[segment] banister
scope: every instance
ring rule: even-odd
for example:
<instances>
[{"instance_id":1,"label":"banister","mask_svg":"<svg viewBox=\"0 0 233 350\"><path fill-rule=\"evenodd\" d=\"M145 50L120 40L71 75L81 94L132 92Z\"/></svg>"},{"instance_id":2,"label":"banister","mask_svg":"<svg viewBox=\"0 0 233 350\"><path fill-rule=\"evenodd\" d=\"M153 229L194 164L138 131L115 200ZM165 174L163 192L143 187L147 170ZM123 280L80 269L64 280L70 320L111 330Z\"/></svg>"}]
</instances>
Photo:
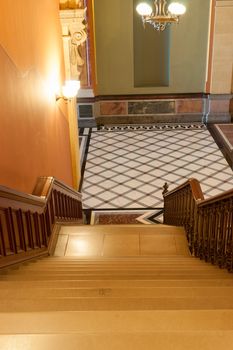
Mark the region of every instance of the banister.
<instances>
[{"instance_id":1,"label":"banister","mask_svg":"<svg viewBox=\"0 0 233 350\"><path fill-rule=\"evenodd\" d=\"M209 199L204 199L199 181L195 179L189 179L188 181L169 192L164 193L164 224L184 226L187 236L191 253L200 258L217 265L222 268L226 268L230 271L233 271L233 189L219 194Z\"/></svg>"},{"instance_id":2,"label":"banister","mask_svg":"<svg viewBox=\"0 0 233 350\"><path fill-rule=\"evenodd\" d=\"M31 194L27 194L8 188L9 187L0 186L0 207L3 208L7 205L15 209L21 209L23 210L28 208L30 205L32 209L40 211L44 206L45 204L45 199Z\"/></svg>"},{"instance_id":3,"label":"banister","mask_svg":"<svg viewBox=\"0 0 233 350\"><path fill-rule=\"evenodd\" d=\"M195 200L203 200L204 198L204 197L200 184L198 180L194 178L191 178L182 184L178 186L174 189L165 193L164 196L165 197L166 197L172 194L176 193L176 192L181 190L187 186L190 186L193 196Z\"/></svg>"},{"instance_id":4,"label":"banister","mask_svg":"<svg viewBox=\"0 0 233 350\"><path fill-rule=\"evenodd\" d=\"M82 219L82 215L81 194L77 192L57 179L50 177L39 177L32 194L26 194L0 185L0 267L4 267L16 262L44 254L48 254L48 247L51 242L52 231L57 221L68 221L73 222Z\"/></svg>"},{"instance_id":5,"label":"banister","mask_svg":"<svg viewBox=\"0 0 233 350\"><path fill-rule=\"evenodd\" d=\"M212 204L220 201L230 199L228 198L233 198L233 189L232 189L211 197L207 199L205 199L199 203L198 202L198 206L202 207L203 206Z\"/></svg>"},{"instance_id":6,"label":"banister","mask_svg":"<svg viewBox=\"0 0 233 350\"><path fill-rule=\"evenodd\" d=\"M35 186L32 194L37 196L44 197L48 197L50 192L53 186L54 189L61 190L68 195L70 195L72 198L82 200L82 196L81 194L62 182L62 181L55 179L57 178L49 177L39 177Z\"/></svg>"}]
</instances>

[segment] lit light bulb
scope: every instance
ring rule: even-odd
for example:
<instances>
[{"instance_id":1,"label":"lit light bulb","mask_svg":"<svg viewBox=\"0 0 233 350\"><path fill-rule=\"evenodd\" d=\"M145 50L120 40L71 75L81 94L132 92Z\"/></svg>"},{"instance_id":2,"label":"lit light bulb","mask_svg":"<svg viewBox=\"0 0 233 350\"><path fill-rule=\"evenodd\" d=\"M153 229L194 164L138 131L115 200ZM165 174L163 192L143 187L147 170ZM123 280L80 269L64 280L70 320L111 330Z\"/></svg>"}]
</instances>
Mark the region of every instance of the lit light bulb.
<instances>
[{"instance_id":1,"label":"lit light bulb","mask_svg":"<svg viewBox=\"0 0 233 350\"><path fill-rule=\"evenodd\" d=\"M80 87L80 81L74 80L67 80L69 81L65 81L65 83L62 87L62 95L67 99L69 99L77 96L78 91Z\"/></svg>"},{"instance_id":2,"label":"lit light bulb","mask_svg":"<svg viewBox=\"0 0 233 350\"><path fill-rule=\"evenodd\" d=\"M183 15L186 11L186 7L184 5L177 2L175 2L171 3L168 7L168 11L172 14L178 16Z\"/></svg>"},{"instance_id":3,"label":"lit light bulb","mask_svg":"<svg viewBox=\"0 0 233 350\"><path fill-rule=\"evenodd\" d=\"M139 15L143 16L147 16L151 15L152 11L152 7L146 3L139 3L136 8L136 12L137 11Z\"/></svg>"}]
</instances>

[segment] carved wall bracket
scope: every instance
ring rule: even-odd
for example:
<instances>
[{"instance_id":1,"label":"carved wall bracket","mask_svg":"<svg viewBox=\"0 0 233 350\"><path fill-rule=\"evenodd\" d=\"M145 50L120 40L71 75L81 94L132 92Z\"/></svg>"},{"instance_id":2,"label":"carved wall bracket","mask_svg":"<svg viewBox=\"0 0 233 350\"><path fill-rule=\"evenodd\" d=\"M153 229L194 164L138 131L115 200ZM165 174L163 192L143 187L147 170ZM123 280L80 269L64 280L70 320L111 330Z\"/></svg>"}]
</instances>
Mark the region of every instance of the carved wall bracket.
<instances>
[{"instance_id":1,"label":"carved wall bracket","mask_svg":"<svg viewBox=\"0 0 233 350\"><path fill-rule=\"evenodd\" d=\"M64 48L65 62L66 74L66 78L69 79L82 80L81 76L87 65L85 51L83 48L87 39L87 34L85 21L86 19L86 9L74 9L70 10L60 10L60 19L62 28L62 32Z\"/></svg>"}]
</instances>

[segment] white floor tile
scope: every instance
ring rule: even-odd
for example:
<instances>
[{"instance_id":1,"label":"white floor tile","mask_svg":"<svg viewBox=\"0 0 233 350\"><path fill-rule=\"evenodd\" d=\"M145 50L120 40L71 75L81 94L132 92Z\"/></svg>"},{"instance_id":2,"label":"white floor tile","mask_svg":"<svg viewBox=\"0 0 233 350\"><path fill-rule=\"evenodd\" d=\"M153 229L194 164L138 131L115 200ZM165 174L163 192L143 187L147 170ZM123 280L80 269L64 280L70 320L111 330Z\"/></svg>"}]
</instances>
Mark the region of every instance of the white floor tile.
<instances>
[{"instance_id":1,"label":"white floor tile","mask_svg":"<svg viewBox=\"0 0 233 350\"><path fill-rule=\"evenodd\" d=\"M186 181L190 177L197 178L200 182L206 197L219 193L227 189L233 188L233 172L228 166L220 151L207 130L203 129L182 129L172 130L168 125L165 130L146 130L142 127L138 130L132 130L132 126L128 126L126 130L120 131L116 127L114 131L97 131L92 133L83 185L83 199L84 207L107 208L127 208L163 207L162 188L166 181L169 185L169 190Z\"/></svg>"}]
</instances>

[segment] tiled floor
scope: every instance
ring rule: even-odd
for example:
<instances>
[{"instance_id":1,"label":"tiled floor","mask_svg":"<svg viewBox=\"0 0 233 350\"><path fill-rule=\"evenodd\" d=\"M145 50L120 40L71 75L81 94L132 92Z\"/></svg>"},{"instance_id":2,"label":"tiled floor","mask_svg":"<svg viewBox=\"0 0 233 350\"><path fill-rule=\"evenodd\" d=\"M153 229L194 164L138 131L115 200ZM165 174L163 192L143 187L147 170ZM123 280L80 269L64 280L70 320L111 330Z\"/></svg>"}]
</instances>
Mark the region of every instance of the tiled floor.
<instances>
[{"instance_id":1,"label":"tiled floor","mask_svg":"<svg viewBox=\"0 0 233 350\"><path fill-rule=\"evenodd\" d=\"M196 178L200 181L202 189L206 198L233 188L233 173L209 132L204 125L190 125L177 126L155 125L153 126L138 126L104 127L99 130L92 129L91 137L85 170L82 190L83 196L83 208L103 210L110 209L140 209L145 208L158 209L163 207L162 188L166 181L169 185L170 190L181 184L190 177Z\"/></svg>"}]
</instances>

